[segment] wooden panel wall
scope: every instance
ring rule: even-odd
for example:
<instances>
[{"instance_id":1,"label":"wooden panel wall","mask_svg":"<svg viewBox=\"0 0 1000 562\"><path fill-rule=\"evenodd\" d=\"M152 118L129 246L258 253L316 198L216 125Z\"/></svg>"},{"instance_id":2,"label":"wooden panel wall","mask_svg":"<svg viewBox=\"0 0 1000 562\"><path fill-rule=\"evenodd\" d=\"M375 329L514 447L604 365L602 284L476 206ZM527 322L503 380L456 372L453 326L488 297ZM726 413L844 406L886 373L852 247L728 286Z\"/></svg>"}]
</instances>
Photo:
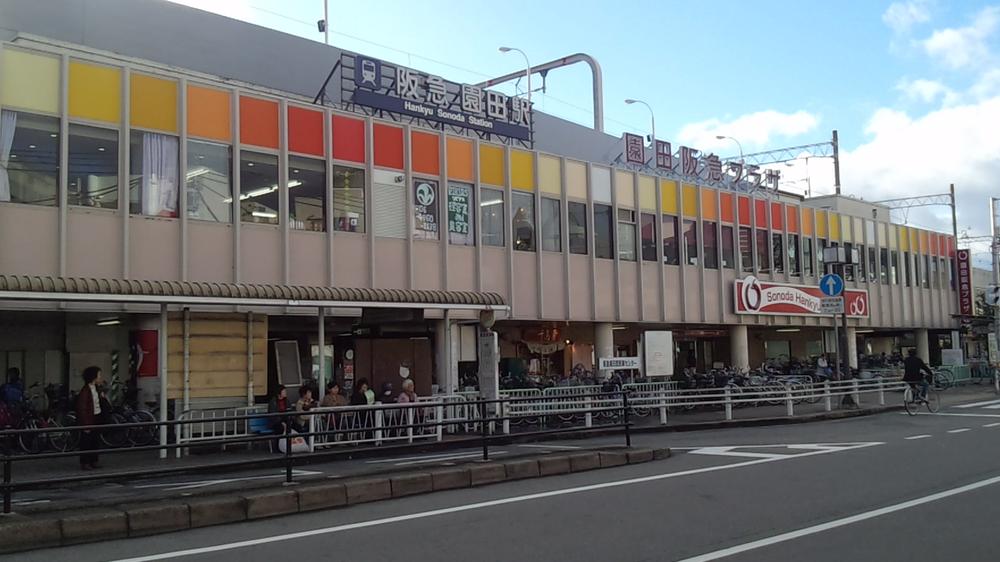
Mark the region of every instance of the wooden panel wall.
<instances>
[{"instance_id":1,"label":"wooden panel wall","mask_svg":"<svg viewBox=\"0 0 1000 562\"><path fill-rule=\"evenodd\" d=\"M190 323L190 398L246 397L247 384L247 314L207 313L192 313ZM168 397L178 399L183 397L183 315L179 312L170 314L168 321ZM254 395L263 395L267 393L267 317L261 314L253 314L253 351Z\"/></svg>"}]
</instances>

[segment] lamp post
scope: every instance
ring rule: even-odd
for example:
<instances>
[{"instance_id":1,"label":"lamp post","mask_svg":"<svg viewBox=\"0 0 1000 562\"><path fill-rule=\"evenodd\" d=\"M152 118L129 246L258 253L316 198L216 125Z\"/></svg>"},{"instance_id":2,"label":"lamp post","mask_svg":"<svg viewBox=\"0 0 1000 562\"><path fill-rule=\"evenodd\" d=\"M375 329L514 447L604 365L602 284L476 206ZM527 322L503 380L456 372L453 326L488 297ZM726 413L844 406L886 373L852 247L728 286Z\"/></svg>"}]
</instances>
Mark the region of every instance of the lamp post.
<instances>
[{"instance_id":1,"label":"lamp post","mask_svg":"<svg viewBox=\"0 0 1000 562\"><path fill-rule=\"evenodd\" d=\"M530 109L531 103L531 95L532 91L531 84L531 79L532 69L528 57L521 49L502 46L498 49L500 53L505 53L513 51L521 54L525 61L526 68L525 72L527 83L527 101Z\"/></svg>"},{"instance_id":2,"label":"lamp post","mask_svg":"<svg viewBox=\"0 0 1000 562\"><path fill-rule=\"evenodd\" d=\"M807 185L806 188L806 198L811 197L811 176L809 166L809 159L816 157L812 155L807 155L802 157L798 157L791 161L786 161L784 166L792 167L794 166L793 162L798 159L802 159L805 161L806 169L806 175L805 177Z\"/></svg>"},{"instance_id":3,"label":"lamp post","mask_svg":"<svg viewBox=\"0 0 1000 562\"><path fill-rule=\"evenodd\" d=\"M656 139L655 128L655 116L653 111L650 105L642 100L630 99L624 100L626 104L630 105L638 103L646 107L650 114L651 124L651 141L650 143L655 154L656 147L655 143Z\"/></svg>"},{"instance_id":4,"label":"lamp post","mask_svg":"<svg viewBox=\"0 0 1000 562\"><path fill-rule=\"evenodd\" d=\"M739 152L740 156L740 163L743 164L745 163L744 154L743 150L742 145L736 138L730 136L722 135L716 135L716 139L721 140L725 140L727 139L733 141L738 147Z\"/></svg>"}]
</instances>

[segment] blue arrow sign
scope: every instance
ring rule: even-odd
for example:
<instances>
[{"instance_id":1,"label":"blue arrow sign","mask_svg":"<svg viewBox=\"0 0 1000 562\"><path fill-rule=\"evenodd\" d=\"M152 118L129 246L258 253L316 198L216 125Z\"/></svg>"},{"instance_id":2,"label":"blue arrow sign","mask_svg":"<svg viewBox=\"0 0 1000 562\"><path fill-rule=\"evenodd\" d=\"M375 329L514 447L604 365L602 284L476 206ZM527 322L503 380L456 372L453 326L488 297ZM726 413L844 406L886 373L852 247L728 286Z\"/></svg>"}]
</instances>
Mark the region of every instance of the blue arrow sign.
<instances>
[{"instance_id":1,"label":"blue arrow sign","mask_svg":"<svg viewBox=\"0 0 1000 562\"><path fill-rule=\"evenodd\" d=\"M844 289L844 282L842 277L837 274L826 274L819 280L819 286L824 295L832 297L841 295Z\"/></svg>"}]
</instances>

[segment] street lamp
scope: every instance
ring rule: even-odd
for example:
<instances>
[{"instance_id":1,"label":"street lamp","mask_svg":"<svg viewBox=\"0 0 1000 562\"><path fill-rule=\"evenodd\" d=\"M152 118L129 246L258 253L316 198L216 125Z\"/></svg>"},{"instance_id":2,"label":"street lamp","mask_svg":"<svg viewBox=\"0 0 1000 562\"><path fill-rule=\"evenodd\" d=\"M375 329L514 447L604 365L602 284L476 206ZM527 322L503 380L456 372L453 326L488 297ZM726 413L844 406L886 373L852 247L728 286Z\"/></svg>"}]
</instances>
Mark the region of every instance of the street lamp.
<instances>
[{"instance_id":1,"label":"street lamp","mask_svg":"<svg viewBox=\"0 0 1000 562\"><path fill-rule=\"evenodd\" d=\"M519 53L524 57L526 68L525 72L527 81L527 97L528 107L531 108L531 95L532 91L531 84L531 79L532 69L528 57L521 49L502 46L498 49L500 53L505 53L513 51Z\"/></svg>"},{"instance_id":2,"label":"street lamp","mask_svg":"<svg viewBox=\"0 0 1000 562\"><path fill-rule=\"evenodd\" d=\"M629 105L638 103L646 107L650 114L651 122L651 141L650 143L653 149L655 153L656 147L655 143L656 139L655 130L655 116L653 111L649 104L641 100L629 99L625 99L625 103Z\"/></svg>"},{"instance_id":3,"label":"street lamp","mask_svg":"<svg viewBox=\"0 0 1000 562\"><path fill-rule=\"evenodd\" d=\"M738 147L739 152L740 156L740 163L744 165L744 154L742 146L740 142L735 138L730 136L722 135L716 135L716 139L723 140L727 139L735 142Z\"/></svg>"},{"instance_id":4,"label":"street lamp","mask_svg":"<svg viewBox=\"0 0 1000 562\"><path fill-rule=\"evenodd\" d=\"M793 161L800 159L804 159L806 167L806 175L805 177L807 185L806 190L806 196L807 198L811 197L811 176L809 168L809 159L813 157L812 155L807 155L807 156L795 158L794 160L784 162L785 166L790 167L794 166Z\"/></svg>"}]
</instances>

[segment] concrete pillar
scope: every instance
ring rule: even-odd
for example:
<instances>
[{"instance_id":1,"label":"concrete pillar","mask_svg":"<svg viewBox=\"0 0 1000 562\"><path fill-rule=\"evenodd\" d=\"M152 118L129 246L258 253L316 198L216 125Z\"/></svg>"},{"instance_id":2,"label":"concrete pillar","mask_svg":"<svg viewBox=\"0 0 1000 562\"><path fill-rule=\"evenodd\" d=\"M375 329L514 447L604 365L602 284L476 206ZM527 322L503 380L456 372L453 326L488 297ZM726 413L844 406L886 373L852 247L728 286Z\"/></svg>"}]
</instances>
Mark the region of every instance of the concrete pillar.
<instances>
[{"instance_id":1,"label":"concrete pillar","mask_svg":"<svg viewBox=\"0 0 1000 562\"><path fill-rule=\"evenodd\" d=\"M916 329L914 333L916 342L917 355L926 362L930 362L929 347L928 329Z\"/></svg>"},{"instance_id":2,"label":"concrete pillar","mask_svg":"<svg viewBox=\"0 0 1000 562\"><path fill-rule=\"evenodd\" d=\"M730 327L730 356L731 366L736 369L743 370L748 370L750 367L748 334L748 328L744 325L735 325Z\"/></svg>"},{"instance_id":3,"label":"concrete pillar","mask_svg":"<svg viewBox=\"0 0 1000 562\"><path fill-rule=\"evenodd\" d=\"M449 393L455 388L456 384L450 380L451 367L451 336L449 328L450 322L446 319L434 320L434 335L435 373L432 382L438 385L438 393Z\"/></svg>"},{"instance_id":4,"label":"concrete pillar","mask_svg":"<svg viewBox=\"0 0 1000 562\"><path fill-rule=\"evenodd\" d=\"M848 326L846 332L848 363L849 367L853 369L858 369L858 360L857 339L856 328L852 326Z\"/></svg>"},{"instance_id":5,"label":"concrete pillar","mask_svg":"<svg viewBox=\"0 0 1000 562\"><path fill-rule=\"evenodd\" d=\"M595 363L599 363L600 358L605 357L613 357L615 348L614 343L614 336L613 325L610 323L597 323L594 325L595 335ZM609 378L614 371L608 370L598 370L598 379L603 380Z\"/></svg>"}]
</instances>

